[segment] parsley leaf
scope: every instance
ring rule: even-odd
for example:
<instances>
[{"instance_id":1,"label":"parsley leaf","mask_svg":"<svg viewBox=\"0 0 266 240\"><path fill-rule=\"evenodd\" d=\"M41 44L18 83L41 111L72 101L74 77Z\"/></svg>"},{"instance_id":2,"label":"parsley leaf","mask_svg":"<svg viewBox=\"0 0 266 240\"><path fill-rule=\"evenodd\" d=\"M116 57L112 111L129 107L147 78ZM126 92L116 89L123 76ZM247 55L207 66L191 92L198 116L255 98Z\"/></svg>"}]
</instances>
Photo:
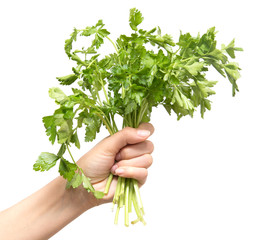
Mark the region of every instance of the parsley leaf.
<instances>
[{"instance_id":1,"label":"parsley leaf","mask_svg":"<svg viewBox=\"0 0 266 240\"><path fill-rule=\"evenodd\" d=\"M137 26L142 22L144 18L142 16L141 12L135 8L131 8L133 9L130 9L130 15L129 19L130 27L133 29L131 30L137 31Z\"/></svg>"},{"instance_id":2,"label":"parsley leaf","mask_svg":"<svg viewBox=\"0 0 266 240\"><path fill-rule=\"evenodd\" d=\"M52 153L46 152L42 152L38 158L36 162L33 166L33 169L36 171L47 171L54 166L59 158L58 157L58 156Z\"/></svg>"},{"instance_id":3,"label":"parsley leaf","mask_svg":"<svg viewBox=\"0 0 266 240\"><path fill-rule=\"evenodd\" d=\"M61 158L59 166L59 172L61 176L62 176L69 181L71 181L75 174L75 172L77 169L77 165L73 163L71 163L65 159L63 158Z\"/></svg>"},{"instance_id":4,"label":"parsley leaf","mask_svg":"<svg viewBox=\"0 0 266 240\"><path fill-rule=\"evenodd\" d=\"M63 77L57 77L58 81L63 85L70 85L78 79L78 76L75 74L71 74Z\"/></svg>"}]
</instances>

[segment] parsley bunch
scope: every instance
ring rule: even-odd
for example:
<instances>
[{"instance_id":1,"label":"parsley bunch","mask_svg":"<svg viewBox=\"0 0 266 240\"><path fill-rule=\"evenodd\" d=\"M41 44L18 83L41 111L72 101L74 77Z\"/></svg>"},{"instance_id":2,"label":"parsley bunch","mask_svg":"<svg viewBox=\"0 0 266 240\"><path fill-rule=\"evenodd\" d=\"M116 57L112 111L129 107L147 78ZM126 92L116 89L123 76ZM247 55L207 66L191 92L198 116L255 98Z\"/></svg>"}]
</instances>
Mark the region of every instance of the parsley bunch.
<instances>
[{"instance_id":1,"label":"parsley bunch","mask_svg":"<svg viewBox=\"0 0 266 240\"><path fill-rule=\"evenodd\" d=\"M133 32L130 36L122 35L114 42L109 38L109 33L104 27L102 20L97 21L96 25L80 29L74 29L69 38L65 42L65 51L68 57L76 63L71 74L57 78L61 85L76 85L72 89L73 94L67 96L61 89L56 87L49 90L49 95L59 106L52 115L43 117L43 122L52 145L56 141L61 145L57 154L42 152L34 165L34 171L46 171L53 167L59 161L59 173L68 181L67 188L75 188L81 185L90 192L94 194L96 198L101 198L108 192L113 175L110 175L104 192L95 191L89 179L75 161L70 151L70 145L80 148L78 133L79 128L85 128L85 141L93 141L103 125L111 135L119 130L115 120L118 115L122 117L123 121L122 128L127 126L137 128L141 122L150 122L152 108L162 104L169 115L175 113L178 119L189 114L191 118L198 107L203 118L206 110L211 110L211 102L208 98L215 93L213 88L217 81L209 81L206 77L206 72L212 67L232 83L232 91L233 97L238 89L236 81L240 76L240 68L236 62L230 62L229 58L235 59L235 51L243 51L235 46L235 40L231 41L228 45L222 45L221 50L217 48L215 27L209 28L205 34L194 37L189 33L184 34L180 33L179 41L175 42L169 34L162 34L160 27L156 27L148 31L138 28L143 20L141 12L134 8L130 10L129 24ZM119 177L113 203L118 205L114 222L117 223L120 208L125 207L125 225L129 226L129 214L132 210L132 204L138 217L133 223L140 221L146 224L143 218L144 212L138 186L136 180ZM110 41L114 47L114 53L103 56L99 51L105 40ZM73 44L83 37L88 38L88 46L73 50ZM67 151L71 159L71 162L64 157Z\"/></svg>"}]
</instances>

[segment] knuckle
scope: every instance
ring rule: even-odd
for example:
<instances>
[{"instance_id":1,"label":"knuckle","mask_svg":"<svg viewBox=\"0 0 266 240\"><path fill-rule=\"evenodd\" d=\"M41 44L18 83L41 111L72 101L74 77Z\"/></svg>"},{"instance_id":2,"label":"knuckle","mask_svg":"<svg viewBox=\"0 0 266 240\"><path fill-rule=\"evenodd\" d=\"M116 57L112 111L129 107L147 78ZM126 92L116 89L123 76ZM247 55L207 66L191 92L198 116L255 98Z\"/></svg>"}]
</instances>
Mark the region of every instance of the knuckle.
<instances>
[{"instance_id":1,"label":"knuckle","mask_svg":"<svg viewBox=\"0 0 266 240\"><path fill-rule=\"evenodd\" d=\"M127 133L132 129L130 127L126 127L124 128L123 128L122 132Z\"/></svg>"},{"instance_id":2,"label":"knuckle","mask_svg":"<svg viewBox=\"0 0 266 240\"><path fill-rule=\"evenodd\" d=\"M120 153L121 154L121 158L123 159L127 159L130 155L131 150L127 147L126 147L122 149Z\"/></svg>"},{"instance_id":3,"label":"knuckle","mask_svg":"<svg viewBox=\"0 0 266 240\"><path fill-rule=\"evenodd\" d=\"M123 128L120 132L119 130L119 134L123 137L126 137L128 134L130 130L130 128L128 127Z\"/></svg>"}]
</instances>

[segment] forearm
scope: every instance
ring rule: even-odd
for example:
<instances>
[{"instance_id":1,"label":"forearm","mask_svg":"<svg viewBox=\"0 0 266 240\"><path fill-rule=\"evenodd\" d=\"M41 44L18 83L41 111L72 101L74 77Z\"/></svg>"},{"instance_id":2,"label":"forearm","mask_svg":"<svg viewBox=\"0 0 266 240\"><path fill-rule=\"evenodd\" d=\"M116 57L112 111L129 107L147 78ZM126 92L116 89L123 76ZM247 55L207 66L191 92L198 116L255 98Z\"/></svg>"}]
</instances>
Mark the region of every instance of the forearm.
<instances>
[{"instance_id":1,"label":"forearm","mask_svg":"<svg viewBox=\"0 0 266 240\"><path fill-rule=\"evenodd\" d=\"M0 239L11 240L26 240L30 239L32 240L47 239L53 235L88 209L94 207L97 203L93 196L82 189L83 188L65 190L66 181L62 178L58 177L43 188L27 198L10 208L0 213Z\"/></svg>"}]
</instances>

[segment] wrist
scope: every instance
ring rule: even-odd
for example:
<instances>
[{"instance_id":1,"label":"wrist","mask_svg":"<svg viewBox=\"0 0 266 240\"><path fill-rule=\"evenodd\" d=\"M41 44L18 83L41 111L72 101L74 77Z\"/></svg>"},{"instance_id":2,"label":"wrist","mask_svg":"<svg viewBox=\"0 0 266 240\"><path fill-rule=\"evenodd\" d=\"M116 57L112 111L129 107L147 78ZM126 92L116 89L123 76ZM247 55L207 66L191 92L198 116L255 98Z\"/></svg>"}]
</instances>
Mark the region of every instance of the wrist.
<instances>
[{"instance_id":1,"label":"wrist","mask_svg":"<svg viewBox=\"0 0 266 240\"><path fill-rule=\"evenodd\" d=\"M61 178L57 181L61 181L64 188L63 200L73 209L81 214L89 209L99 205L97 200L93 195L90 191L89 193L81 184L79 187L75 188L70 187L72 188L67 189L66 186L67 181L64 178L60 177L58 178Z\"/></svg>"}]
</instances>

